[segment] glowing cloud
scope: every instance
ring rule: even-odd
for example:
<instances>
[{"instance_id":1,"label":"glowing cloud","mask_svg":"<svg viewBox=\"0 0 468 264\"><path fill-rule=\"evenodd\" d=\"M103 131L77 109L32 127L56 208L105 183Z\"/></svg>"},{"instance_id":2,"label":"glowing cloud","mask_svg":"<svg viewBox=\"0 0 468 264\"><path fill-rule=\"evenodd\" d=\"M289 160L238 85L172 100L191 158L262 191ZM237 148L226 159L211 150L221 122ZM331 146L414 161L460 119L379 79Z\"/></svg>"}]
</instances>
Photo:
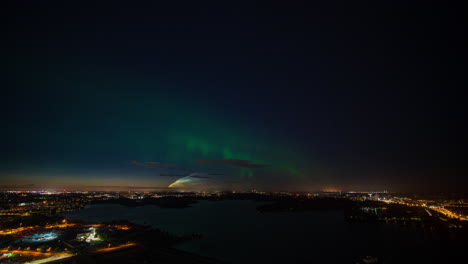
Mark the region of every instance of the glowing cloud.
<instances>
[{"instance_id":1,"label":"glowing cloud","mask_svg":"<svg viewBox=\"0 0 468 264\"><path fill-rule=\"evenodd\" d=\"M188 176L177 180L168 186L170 188L200 188L206 186L206 182L205 178L201 178L197 177Z\"/></svg>"}]
</instances>

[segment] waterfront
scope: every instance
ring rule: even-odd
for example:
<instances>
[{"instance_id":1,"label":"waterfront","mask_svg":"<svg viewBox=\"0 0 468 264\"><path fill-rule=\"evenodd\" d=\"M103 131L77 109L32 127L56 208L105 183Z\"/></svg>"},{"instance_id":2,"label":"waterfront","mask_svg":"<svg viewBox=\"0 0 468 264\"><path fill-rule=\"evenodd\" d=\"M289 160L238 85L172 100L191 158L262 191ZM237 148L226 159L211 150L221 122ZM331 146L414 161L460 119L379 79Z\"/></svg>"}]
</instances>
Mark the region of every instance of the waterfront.
<instances>
[{"instance_id":1,"label":"waterfront","mask_svg":"<svg viewBox=\"0 0 468 264\"><path fill-rule=\"evenodd\" d=\"M115 204L101 205L89 205L84 209L64 214L70 219L101 222L123 219L140 224L147 224L163 230L182 235L198 232L203 234L203 238L178 246L178 248L198 254L234 263L300 263L304 262L323 263L353 263L356 258L366 255L378 256L385 263L431 263L436 260L446 261L460 257L462 245L448 235L441 240L441 234L434 232L426 232L418 228L404 227L397 224L365 224L349 223L345 221L342 211L290 213L260 213L255 210L259 202L248 201L201 201L187 209L161 208L152 205L137 207L127 207Z\"/></svg>"}]
</instances>

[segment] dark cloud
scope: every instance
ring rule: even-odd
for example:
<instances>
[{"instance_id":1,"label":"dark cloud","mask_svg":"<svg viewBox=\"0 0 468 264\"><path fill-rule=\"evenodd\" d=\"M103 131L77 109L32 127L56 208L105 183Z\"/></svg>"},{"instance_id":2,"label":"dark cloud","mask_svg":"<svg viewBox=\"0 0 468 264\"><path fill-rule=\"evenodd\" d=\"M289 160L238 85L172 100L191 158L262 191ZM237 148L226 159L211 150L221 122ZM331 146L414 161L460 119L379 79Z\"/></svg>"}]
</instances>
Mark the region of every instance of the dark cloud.
<instances>
[{"instance_id":1,"label":"dark cloud","mask_svg":"<svg viewBox=\"0 0 468 264\"><path fill-rule=\"evenodd\" d=\"M203 176L193 175L195 176L191 176L189 177L198 178L212 178L207 176Z\"/></svg>"},{"instance_id":2,"label":"dark cloud","mask_svg":"<svg viewBox=\"0 0 468 264\"><path fill-rule=\"evenodd\" d=\"M165 168L170 168L170 165L166 164L163 164L159 162L151 162L153 161L147 162L141 162L134 160L130 163L139 166L150 168L153 168L158 169L162 168L167 169Z\"/></svg>"},{"instance_id":3,"label":"dark cloud","mask_svg":"<svg viewBox=\"0 0 468 264\"><path fill-rule=\"evenodd\" d=\"M186 174L173 174L168 173L164 174L160 174L159 176L168 177L186 177L190 175Z\"/></svg>"},{"instance_id":4,"label":"dark cloud","mask_svg":"<svg viewBox=\"0 0 468 264\"><path fill-rule=\"evenodd\" d=\"M221 173L208 173L208 175L213 176L221 176L225 174Z\"/></svg>"},{"instance_id":5,"label":"dark cloud","mask_svg":"<svg viewBox=\"0 0 468 264\"><path fill-rule=\"evenodd\" d=\"M190 172L194 172L197 170L193 168L176 168L179 170Z\"/></svg>"},{"instance_id":6,"label":"dark cloud","mask_svg":"<svg viewBox=\"0 0 468 264\"><path fill-rule=\"evenodd\" d=\"M163 186L127 186L103 186L98 185L94 186L84 186L87 188L113 188L120 189L124 188L131 189L169 189L169 187Z\"/></svg>"},{"instance_id":7,"label":"dark cloud","mask_svg":"<svg viewBox=\"0 0 468 264\"><path fill-rule=\"evenodd\" d=\"M212 174L204 172L192 172L194 173L186 174L175 174L167 173L161 174L158 176L173 177L185 177L202 178L213 178L205 175L223 175L221 174Z\"/></svg>"},{"instance_id":8,"label":"dark cloud","mask_svg":"<svg viewBox=\"0 0 468 264\"><path fill-rule=\"evenodd\" d=\"M247 160L233 159L228 159L224 160L196 160L195 162L200 164L219 165L226 165L242 167L247 168L262 168L266 167L266 165L256 164L250 163L252 162Z\"/></svg>"},{"instance_id":9,"label":"dark cloud","mask_svg":"<svg viewBox=\"0 0 468 264\"><path fill-rule=\"evenodd\" d=\"M36 185L34 184L10 184L8 185L0 185L0 188L25 188L36 187Z\"/></svg>"},{"instance_id":10,"label":"dark cloud","mask_svg":"<svg viewBox=\"0 0 468 264\"><path fill-rule=\"evenodd\" d=\"M150 168L159 169L168 169L175 170L183 172L190 173L196 172L196 170L192 168L180 168L173 164L165 164L160 162L150 161L145 162L141 162L134 160L130 163L139 166ZM168 174L164 174L159 176L177 176L184 177L190 175L188 174L184 175Z\"/></svg>"}]
</instances>

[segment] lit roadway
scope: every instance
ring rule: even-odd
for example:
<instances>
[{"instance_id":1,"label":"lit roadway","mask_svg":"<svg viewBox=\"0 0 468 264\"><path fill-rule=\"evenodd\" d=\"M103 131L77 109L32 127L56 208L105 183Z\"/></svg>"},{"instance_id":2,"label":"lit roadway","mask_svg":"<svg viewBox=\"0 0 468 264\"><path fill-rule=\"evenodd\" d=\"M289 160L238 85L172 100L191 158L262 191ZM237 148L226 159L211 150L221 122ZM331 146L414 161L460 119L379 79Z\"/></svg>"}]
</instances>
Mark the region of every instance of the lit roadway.
<instances>
[{"instance_id":1,"label":"lit roadway","mask_svg":"<svg viewBox=\"0 0 468 264\"><path fill-rule=\"evenodd\" d=\"M60 259L63 259L68 258L73 256L72 254L64 253L54 253L40 252L29 250L10 250L0 249L0 253L10 253L19 254L24 256L28 256L37 258L46 257L46 258L35 260L30 262L26 262L26 263L33 264L45 263L53 261Z\"/></svg>"},{"instance_id":2,"label":"lit roadway","mask_svg":"<svg viewBox=\"0 0 468 264\"><path fill-rule=\"evenodd\" d=\"M36 226L21 227L12 229L8 229L0 230L0 235L9 235L16 234L36 229L44 228L45 229L61 228L61 229L70 227L74 227L78 225L74 223L64 223L60 224L48 225L44 227ZM132 228L130 226L122 225L114 225L111 227L122 230L128 230ZM82 225L85 227L100 227L105 226L102 224L92 224L88 225Z\"/></svg>"},{"instance_id":3,"label":"lit roadway","mask_svg":"<svg viewBox=\"0 0 468 264\"><path fill-rule=\"evenodd\" d=\"M448 217L453 218L459 219L464 221L468 221L468 217L456 214L444 208L434 207L436 206L430 206L429 208L432 210L436 211ZM394 203L401 204L409 206L414 206L423 207L430 216L432 216L432 214L426 208L428 207L424 204L425 205L412 204L404 202L391 201L387 200L381 200L382 202L389 203Z\"/></svg>"},{"instance_id":4,"label":"lit roadway","mask_svg":"<svg viewBox=\"0 0 468 264\"><path fill-rule=\"evenodd\" d=\"M117 250L127 248L132 247L137 245L137 243L131 242L130 243L122 244L117 246L106 248L102 248L95 251L95 253L103 253Z\"/></svg>"},{"instance_id":5,"label":"lit roadway","mask_svg":"<svg viewBox=\"0 0 468 264\"><path fill-rule=\"evenodd\" d=\"M443 214L451 218L457 218L464 221L468 221L468 218L460 215L458 215L444 208L431 208L431 209Z\"/></svg>"},{"instance_id":6,"label":"lit roadway","mask_svg":"<svg viewBox=\"0 0 468 264\"><path fill-rule=\"evenodd\" d=\"M43 259L36 260L29 262L25 262L25 264L41 264L51 262L62 259L64 259L72 257L72 255L66 256L61 255L57 255L55 256L50 257Z\"/></svg>"},{"instance_id":7,"label":"lit roadway","mask_svg":"<svg viewBox=\"0 0 468 264\"><path fill-rule=\"evenodd\" d=\"M77 224L71 223L69 224L62 224L48 225L44 227L36 226L21 227L13 229L0 230L0 235L7 235L19 233L24 232L30 230L42 228L46 229L59 228L63 228L72 227L76 225Z\"/></svg>"},{"instance_id":8,"label":"lit roadway","mask_svg":"<svg viewBox=\"0 0 468 264\"><path fill-rule=\"evenodd\" d=\"M432 214L426 207L425 210L428 214L430 216L432 216Z\"/></svg>"}]
</instances>

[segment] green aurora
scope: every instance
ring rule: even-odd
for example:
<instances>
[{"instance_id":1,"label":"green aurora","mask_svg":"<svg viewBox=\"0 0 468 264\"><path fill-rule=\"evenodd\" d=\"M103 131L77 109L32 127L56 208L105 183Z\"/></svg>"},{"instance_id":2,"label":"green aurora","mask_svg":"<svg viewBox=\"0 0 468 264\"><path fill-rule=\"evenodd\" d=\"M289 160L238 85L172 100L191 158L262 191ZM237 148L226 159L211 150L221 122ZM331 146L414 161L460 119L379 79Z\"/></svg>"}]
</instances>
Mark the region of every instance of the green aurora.
<instances>
[{"instance_id":1,"label":"green aurora","mask_svg":"<svg viewBox=\"0 0 468 264\"><path fill-rule=\"evenodd\" d=\"M34 147L41 158L27 157L30 161L22 164L18 159L9 164L23 175L29 175L32 183L37 183L34 178L69 178L85 184L97 174L118 175L122 178L129 177L145 185L167 186L169 182L156 175L162 171L123 165L131 160L154 161L174 164L182 168L192 168L203 171L218 171L241 180L266 182L276 177L285 182L293 182L310 179L319 174L323 176L324 170L314 161L288 146L288 142L282 142L269 138L261 126L249 126L230 114L230 109L221 109L218 104L198 104L197 94L183 96L173 87L163 84L155 84L150 86L126 77L120 79L100 77L98 81L90 77L63 76L57 75L53 84L42 76L35 85L49 85L48 89L29 93L30 98L43 95L45 91L52 102L45 106L48 112L54 112L46 126L39 124L33 127L35 134L17 131L15 140ZM195 164L194 161L201 159L215 160L234 159L247 160L253 163L265 165L265 168L249 168L230 166L215 166ZM72 88L65 90L59 88L65 86Z\"/></svg>"}]
</instances>

